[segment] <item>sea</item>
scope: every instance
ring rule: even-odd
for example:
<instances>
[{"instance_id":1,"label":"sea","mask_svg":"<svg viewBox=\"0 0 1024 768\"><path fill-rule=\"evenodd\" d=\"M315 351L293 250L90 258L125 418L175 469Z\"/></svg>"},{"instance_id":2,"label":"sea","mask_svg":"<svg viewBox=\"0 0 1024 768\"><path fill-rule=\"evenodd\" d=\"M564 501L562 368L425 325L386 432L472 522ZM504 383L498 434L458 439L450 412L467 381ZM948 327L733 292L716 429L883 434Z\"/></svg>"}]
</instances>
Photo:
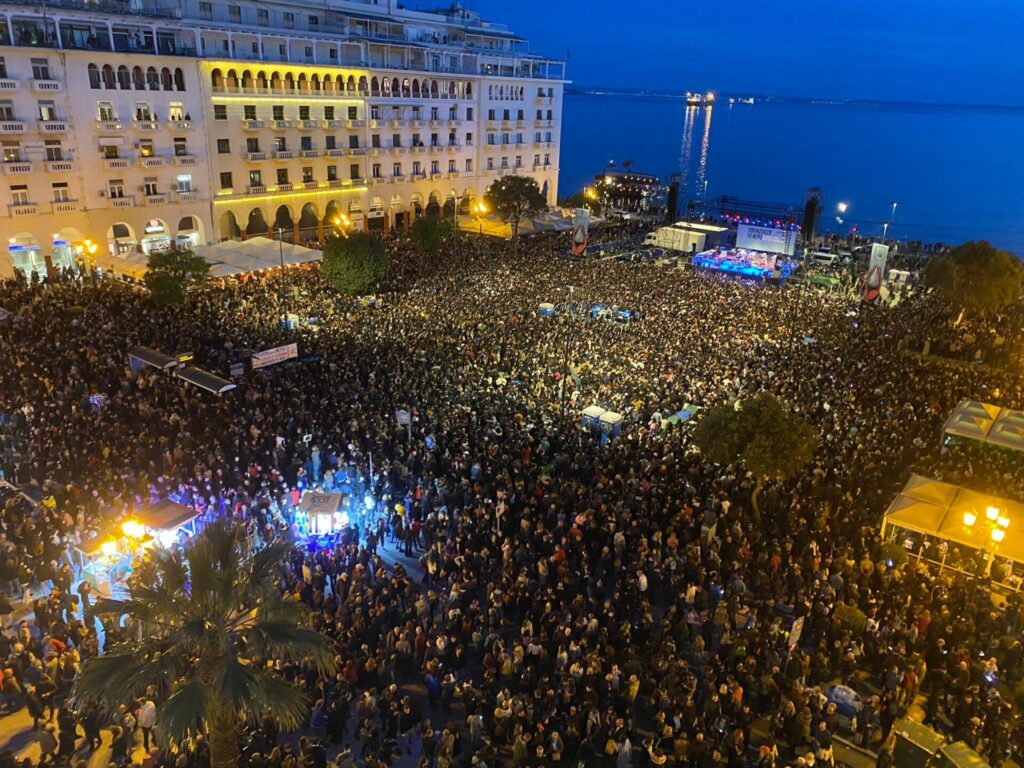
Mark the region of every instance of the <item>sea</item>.
<instances>
[{"instance_id":1,"label":"sea","mask_svg":"<svg viewBox=\"0 0 1024 768\"><path fill-rule=\"evenodd\" d=\"M1024 257L1024 109L1011 108L761 99L732 105L721 96L712 107L688 107L682 97L568 93L564 99L559 182L560 198L581 190L609 167L659 175L665 183L676 173L682 185L679 213L684 214L686 201L732 196L746 200L803 205L807 188L820 187L824 196L822 230L848 233L853 226L864 236L881 235L884 222L892 220L887 234L893 239L954 244L982 238ZM848 204L842 223L837 220L839 202Z\"/></svg>"}]
</instances>

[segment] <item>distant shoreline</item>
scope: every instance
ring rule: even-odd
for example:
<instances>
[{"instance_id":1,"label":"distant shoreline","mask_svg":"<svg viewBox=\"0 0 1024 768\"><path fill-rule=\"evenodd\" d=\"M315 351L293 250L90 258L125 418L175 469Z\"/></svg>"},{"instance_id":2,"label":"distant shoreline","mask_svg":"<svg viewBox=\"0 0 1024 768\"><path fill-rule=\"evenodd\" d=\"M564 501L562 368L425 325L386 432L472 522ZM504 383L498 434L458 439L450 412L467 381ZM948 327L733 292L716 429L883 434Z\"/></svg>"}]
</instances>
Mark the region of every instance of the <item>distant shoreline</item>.
<instances>
[{"instance_id":1,"label":"distant shoreline","mask_svg":"<svg viewBox=\"0 0 1024 768\"><path fill-rule=\"evenodd\" d=\"M817 97L797 97L742 93L715 93L719 105L728 105L728 99L753 99L755 104L760 103L823 106L849 106L899 108L919 108L967 111L1000 111L1014 113L1024 113L1024 105L974 104L961 104L944 102L875 100L869 99L841 99ZM565 89L566 95L575 96L653 98L684 101L686 97L685 93L654 90L640 90L568 85Z\"/></svg>"}]
</instances>

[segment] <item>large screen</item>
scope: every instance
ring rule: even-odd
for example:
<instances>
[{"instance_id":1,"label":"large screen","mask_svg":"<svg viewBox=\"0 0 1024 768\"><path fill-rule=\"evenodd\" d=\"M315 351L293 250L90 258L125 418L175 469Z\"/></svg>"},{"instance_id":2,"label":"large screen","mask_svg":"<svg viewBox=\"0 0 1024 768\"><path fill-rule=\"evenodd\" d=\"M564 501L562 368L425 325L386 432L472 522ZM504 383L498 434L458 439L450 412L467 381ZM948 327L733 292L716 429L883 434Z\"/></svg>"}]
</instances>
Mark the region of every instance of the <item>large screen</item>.
<instances>
[{"instance_id":1,"label":"large screen","mask_svg":"<svg viewBox=\"0 0 1024 768\"><path fill-rule=\"evenodd\" d=\"M795 252L796 231L742 224L738 227L736 248L760 251L793 256Z\"/></svg>"}]
</instances>

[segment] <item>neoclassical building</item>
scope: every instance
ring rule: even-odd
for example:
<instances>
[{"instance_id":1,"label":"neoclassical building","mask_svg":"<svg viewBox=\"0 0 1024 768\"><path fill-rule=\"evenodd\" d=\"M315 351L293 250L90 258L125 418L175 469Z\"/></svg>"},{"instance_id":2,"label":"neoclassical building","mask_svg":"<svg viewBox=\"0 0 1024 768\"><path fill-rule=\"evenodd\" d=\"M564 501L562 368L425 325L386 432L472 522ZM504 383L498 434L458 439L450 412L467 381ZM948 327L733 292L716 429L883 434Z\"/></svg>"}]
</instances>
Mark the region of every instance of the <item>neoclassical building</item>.
<instances>
[{"instance_id":1,"label":"neoclassical building","mask_svg":"<svg viewBox=\"0 0 1024 768\"><path fill-rule=\"evenodd\" d=\"M0 0L0 131L4 201L0 208L0 275L73 265L82 253L101 264L181 243L200 244L261 234L296 241L319 239L340 221L373 231L407 226L416 216L464 210L501 174L533 175L551 203L556 202L564 63L529 53L527 41L457 5L442 11L410 11L393 0L330 0L325 4L172 0L50 0L43 6Z\"/></svg>"}]
</instances>

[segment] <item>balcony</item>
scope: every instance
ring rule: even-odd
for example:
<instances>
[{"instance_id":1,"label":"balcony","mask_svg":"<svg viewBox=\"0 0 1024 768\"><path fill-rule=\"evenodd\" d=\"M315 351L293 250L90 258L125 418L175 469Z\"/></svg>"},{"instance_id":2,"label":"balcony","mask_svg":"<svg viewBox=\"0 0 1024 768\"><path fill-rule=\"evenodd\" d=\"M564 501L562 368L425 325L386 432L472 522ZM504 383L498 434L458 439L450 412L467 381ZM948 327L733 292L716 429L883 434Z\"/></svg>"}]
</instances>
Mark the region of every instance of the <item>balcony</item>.
<instances>
[{"instance_id":1,"label":"balcony","mask_svg":"<svg viewBox=\"0 0 1024 768\"><path fill-rule=\"evenodd\" d=\"M327 149L323 150L323 155L327 157L343 157L346 153L345 149L341 148L334 148L332 149Z\"/></svg>"},{"instance_id":2,"label":"balcony","mask_svg":"<svg viewBox=\"0 0 1024 768\"><path fill-rule=\"evenodd\" d=\"M537 96L535 99L535 104L538 106L549 106L553 105L553 97L545 96Z\"/></svg>"},{"instance_id":3,"label":"balcony","mask_svg":"<svg viewBox=\"0 0 1024 768\"><path fill-rule=\"evenodd\" d=\"M410 121L400 118L395 118L390 121L390 126L395 128L402 127L407 127Z\"/></svg>"},{"instance_id":4,"label":"balcony","mask_svg":"<svg viewBox=\"0 0 1024 768\"><path fill-rule=\"evenodd\" d=\"M384 147L375 146L370 148L369 148L368 152L371 157L377 157L382 156L384 152Z\"/></svg>"},{"instance_id":5,"label":"balcony","mask_svg":"<svg viewBox=\"0 0 1024 768\"><path fill-rule=\"evenodd\" d=\"M51 206L52 212L55 214L63 214L76 212L81 209L81 204L75 200L67 200L63 201L52 201Z\"/></svg>"},{"instance_id":6,"label":"balcony","mask_svg":"<svg viewBox=\"0 0 1024 768\"><path fill-rule=\"evenodd\" d=\"M28 174L32 172L32 163L26 162L15 161L13 162L6 162L2 163L4 173L8 175L13 175Z\"/></svg>"},{"instance_id":7,"label":"balcony","mask_svg":"<svg viewBox=\"0 0 1024 768\"><path fill-rule=\"evenodd\" d=\"M446 147L447 152L456 152L461 149L461 145L457 143L449 143Z\"/></svg>"},{"instance_id":8,"label":"balcony","mask_svg":"<svg viewBox=\"0 0 1024 768\"><path fill-rule=\"evenodd\" d=\"M311 130L319 128L320 122L317 120L312 120L306 119L304 120L298 120L298 127L303 130Z\"/></svg>"},{"instance_id":9,"label":"balcony","mask_svg":"<svg viewBox=\"0 0 1024 768\"><path fill-rule=\"evenodd\" d=\"M243 128L247 130L261 130L267 128L267 122L263 120L249 119L243 119Z\"/></svg>"},{"instance_id":10,"label":"balcony","mask_svg":"<svg viewBox=\"0 0 1024 768\"><path fill-rule=\"evenodd\" d=\"M192 130L194 125L192 121L186 120L172 120L168 122L168 126L173 130L178 131L185 131Z\"/></svg>"},{"instance_id":11,"label":"balcony","mask_svg":"<svg viewBox=\"0 0 1024 768\"><path fill-rule=\"evenodd\" d=\"M272 120L271 123L271 127L275 130L288 130L292 129L294 125L293 121L289 120Z\"/></svg>"},{"instance_id":12,"label":"balcony","mask_svg":"<svg viewBox=\"0 0 1024 768\"><path fill-rule=\"evenodd\" d=\"M52 160L50 161L46 161L45 166L47 171L53 173L65 173L73 171L73 163L69 160Z\"/></svg>"},{"instance_id":13,"label":"balcony","mask_svg":"<svg viewBox=\"0 0 1024 768\"><path fill-rule=\"evenodd\" d=\"M382 176L371 176L371 185L384 185L390 183L390 177Z\"/></svg>"},{"instance_id":14,"label":"balcony","mask_svg":"<svg viewBox=\"0 0 1024 768\"><path fill-rule=\"evenodd\" d=\"M246 192L249 194L265 194L267 191L267 187L264 185L251 185L246 187Z\"/></svg>"},{"instance_id":15,"label":"balcony","mask_svg":"<svg viewBox=\"0 0 1024 768\"><path fill-rule=\"evenodd\" d=\"M125 129L125 125L121 121L115 120L97 120L97 129L102 132L123 132Z\"/></svg>"},{"instance_id":16,"label":"balcony","mask_svg":"<svg viewBox=\"0 0 1024 768\"><path fill-rule=\"evenodd\" d=\"M132 159L128 157L118 157L116 158L106 158L104 161L105 165L108 170L116 170L125 169L129 167Z\"/></svg>"},{"instance_id":17,"label":"balcony","mask_svg":"<svg viewBox=\"0 0 1024 768\"><path fill-rule=\"evenodd\" d=\"M25 133L26 127L24 122L10 120L12 121L6 121L0 122L0 134L18 134Z\"/></svg>"},{"instance_id":18,"label":"balcony","mask_svg":"<svg viewBox=\"0 0 1024 768\"><path fill-rule=\"evenodd\" d=\"M17 203L8 205L8 209L10 217L19 217L37 215L37 205L33 203Z\"/></svg>"},{"instance_id":19,"label":"balcony","mask_svg":"<svg viewBox=\"0 0 1024 768\"><path fill-rule=\"evenodd\" d=\"M138 120L134 123L136 128L141 131L154 131L158 130L159 126L158 122L155 120L150 119L146 120Z\"/></svg>"},{"instance_id":20,"label":"balcony","mask_svg":"<svg viewBox=\"0 0 1024 768\"><path fill-rule=\"evenodd\" d=\"M150 169L153 168L159 168L164 167L167 163L167 158L154 156L147 157L139 157L142 167Z\"/></svg>"},{"instance_id":21,"label":"balcony","mask_svg":"<svg viewBox=\"0 0 1024 768\"><path fill-rule=\"evenodd\" d=\"M145 196L146 206L152 206L163 205L167 204L168 198L166 194L155 194Z\"/></svg>"},{"instance_id":22,"label":"balcony","mask_svg":"<svg viewBox=\"0 0 1024 768\"><path fill-rule=\"evenodd\" d=\"M356 148L349 148L346 153L353 156L366 156L366 148L354 147Z\"/></svg>"},{"instance_id":23,"label":"balcony","mask_svg":"<svg viewBox=\"0 0 1024 768\"><path fill-rule=\"evenodd\" d=\"M343 185L343 181L339 179L331 179L326 182L327 188L339 188Z\"/></svg>"},{"instance_id":24,"label":"balcony","mask_svg":"<svg viewBox=\"0 0 1024 768\"><path fill-rule=\"evenodd\" d=\"M0 78L0 91L5 91L16 90L18 86L18 81L10 78Z\"/></svg>"},{"instance_id":25,"label":"balcony","mask_svg":"<svg viewBox=\"0 0 1024 768\"><path fill-rule=\"evenodd\" d=\"M345 121L346 127L350 129L360 128L364 128L366 125L366 121L359 119L350 119Z\"/></svg>"},{"instance_id":26,"label":"balcony","mask_svg":"<svg viewBox=\"0 0 1024 768\"><path fill-rule=\"evenodd\" d=\"M300 154L302 158L316 158L320 156L320 150L312 149L305 149L301 150Z\"/></svg>"},{"instance_id":27,"label":"balcony","mask_svg":"<svg viewBox=\"0 0 1024 768\"><path fill-rule=\"evenodd\" d=\"M450 171L445 174L445 178L451 179L460 177L460 172L456 171Z\"/></svg>"},{"instance_id":28,"label":"balcony","mask_svg":"<svg viewBox=\"0 0 1024 768\"><path fill-rule=\"evenodd\" d=\"M553 121L547 119L535 120L535 126L539 128L549 128L553 127Z\"/></svg>"},{"instance_id":29,"label":"balcony","mask_svg":"<svg viewBox=\"0 0 1024 768\"><path fill-rule=\"evenodd\" d=\"M52 134L53 133L64 133L68 131L69 127L67 123L63 121L53 120L40 120L38 123L39 132Z\"/></svg>"},{"instance_id":30,"label":"balcony","mask_svg":"<svg viewBox=\"0 0 1024 768\"><path fill-rule=\"evenodd\" d=\"M413 173L411 177L412 181L424 181L427 177L426 173L421 172L419 173Z\"/></svg>"},{"instance_id":31,"label":"balcony","mask_svg":"<svg viewBox=\"0 0 1024 768\"><path fill-rule=\"evenodd\" d=\"M416 154L426 154L428 150L425 145L420 144L413 147L411 151Z\"/></svg>"},{"instance_id":32,"label":"balcony","mask_svg":"<svg viewBox=\"0 0 1024 768\"><path fill-rule=\"evenodd\" d=\"M277 150L272 152L274 159L283 160L292 159L296 156L296 152L293 150Z\"/></svg>"},{"instance_id":33,"label":"balcony","mask_svg":"<svg viewBox=\"0 0 1024 768\"><path fill-rule=\"evenodd\" d=\"M173 160L174 164L178 166L196 166L198 163L198 159L195 155L183 154L181 155L174 155Z\"/></svg>"},{"instance_id":34,"label":"balcony","mask_svg":"<svg viewBox=\"0 0 1024 768\"><path fill-rule=\"evenodd\" d=\"M327 119L323 121L323 127L330 129L337 129L345 127L345 123L341 120L331 119Z\"/></svg>"},{"instance_id":35,"label":"balcony","mask_svg":"<svg viewBox=\"0 0 1024 768\"><path fill-rule=\"evenodd\" d=\"M448 127L460 127L463 121L459 119L450 119L446 121Z\"/></svg>"},{"instance_id":36,"label":"balcony","mask_svg":"<svg viewBox=\"0 0 1024 768\"><path fill-rule=\"evenodd\" d=\"M63 90L61 81L49 79L33 79L30 80L30 86L33 91L39 93L53 93L60 92Z\"/></svg>"},{"instance_id":37,"label":"balcony","mask_svg":"<svg viewBox=\"0 0 1024 768\"><path fill-rule=\"evenodd\" d=\"M293 185L289 183L282 183L277 186L275 191L280 192L288 192L293 191Z\"/></svg>"},{"instance_id":38,"label":"balcony","mask_svg":"<svg viewBox=\"0 0 1024 768\"><path fill-rule=\"evenodd\" d=\"M405 183L406 179L405 175L392 175L392 183Z\"/></svg>"},{"instance_id":39,"label":"balcony","mask_svg":"<svg viewBox=\"0 0 1024 768\"><path fill-rule=\"evenodd\" d=\"M178 202L194 202L198 200L199 196L198 192L194 191L190 191L186 192L179 192L175 195Z\"/></svg>"},{"instance_id":40,"label":"balcony","mask_svg":"<svg viewBox=\"0 0 1024 768\"><path fill-rule=\"evenodd\" d=\"M134 196L122 196L118 197L114 197L110 198L111 207L116 208L129 208L134 207Z\"/></svg>"},{"instance_id":41,"label":"balcony","mask_svg":"<svg viewBox=\"0 0 1024 768\"><path fill-rule=\"evenodd\" d=\"M245 159L250 162L255 162L264 161L268 159L268 153L264 151L255 151L251 152L245 152L244 155Z\"/></svg>"},{"instance_id":42,"label":"balcony","mask_svg":"<svg viewBox=\"0 0 1024 768\"><path fill-rule=\"evenodd\" d=\"M441 153L444 149L444 145L438 144L431 144L429 147L429 151L432 153Z\"/></svg>"}]
</instances>

